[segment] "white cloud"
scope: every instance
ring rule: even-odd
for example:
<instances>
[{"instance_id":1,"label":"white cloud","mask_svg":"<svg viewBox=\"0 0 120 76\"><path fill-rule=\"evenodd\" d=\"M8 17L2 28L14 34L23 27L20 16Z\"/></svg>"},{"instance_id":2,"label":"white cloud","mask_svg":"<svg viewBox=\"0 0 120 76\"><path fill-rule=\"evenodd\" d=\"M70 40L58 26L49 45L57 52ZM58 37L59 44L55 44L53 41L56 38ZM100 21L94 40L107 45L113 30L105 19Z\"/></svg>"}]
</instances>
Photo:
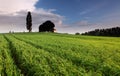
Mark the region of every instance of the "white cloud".
<instances>
[{"instance_id":1,"label":"white cloud","mask_svg":"<svg viewBox=\"0 0 120 76\"><path fill-rule=\"evenodd\" d=\"M11 31L9 30L16 31L26 31L26 25L25 27L26 23L26 18L27 12L26 11L23 11L16 13L16 15L6 14L8 15L0 15L0 29L1 31L4 27L4 32L6 29L6 32ZM58 28L62 25L62 21L64 17L60 16L61 15L53 14L52 12L48 12L42 11L46 13L41 13L43 12L40 13L32 12L32 18L33 22L32 20L33 26L32 25L33 31L38 31L38 29L39 25L46 21L46 20L50 20L55 23L56 27L57 28Z\"/></svg>"},{"instance_id":2,"label":"white cloud","mask_svg":"<svg viewBox=\"0 0 120 76\"><path fill-rule=\"evenodd\" d=\"M39 1L37 0L0 0L0 13L5 14L18 12L23 10L27 10L32 11L35 9L35 4Z\"/></svg>"},{"instance_id":3,"label":"white cloud","mask_svg":"<svg viewBox=\"0 0 120 76\"><path fill-rule=\"evenodd\" d=\"M19 31L17 32L22 31L26 31L26 19L27 11L31 11L32 12L33 26L32 25L33 31L38 31L38 29L39 25L46 21L46 20L50 20L55 23L56 27L57 28L58 28L62 25L62 21L64 18L63 16L56 14L52 13L57 10L55 9L50 9L36 8L35 5L39 0L0 0L0 32Z\"/></svg>"}]
</instances>

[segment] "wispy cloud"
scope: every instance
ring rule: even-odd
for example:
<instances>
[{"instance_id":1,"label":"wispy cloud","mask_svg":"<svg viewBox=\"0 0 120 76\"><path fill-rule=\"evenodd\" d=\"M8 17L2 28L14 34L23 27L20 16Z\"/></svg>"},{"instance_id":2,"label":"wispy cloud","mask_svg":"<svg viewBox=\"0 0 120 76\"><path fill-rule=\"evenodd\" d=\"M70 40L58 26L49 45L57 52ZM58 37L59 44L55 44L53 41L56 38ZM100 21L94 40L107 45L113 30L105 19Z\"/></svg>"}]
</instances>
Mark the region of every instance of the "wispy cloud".
<instances>
[{"instance_id":1,"label":"wispy cloud","mask_svg":"<svg viewBox=\"0 0 120 76\"><path fill-rule=\"evenodd\" d=\"M119 26L120 28L120 25L116 23L92 23L86 20L81 20L83 21L78 21L71 24L65 25L64 25L62 29L63 31L61 32L68 32L69 30L69 33L73 34L77 32L81 33L94 30L95 29L101 29L114 27L118 27Z\"/></svg>"},{"instance_id":2,"label":"wispy cloud","mask_svg":"<svg viewBox=\"0 0 120 76\"><path fill-rule=\"evenodd\" d=\"M107 2L105 1L103 2L102 2L98 4L92 4L94 5L80 12L79 15L85 15L92 12L95 12L100 9L107 5Z\"/></svg>"},{"instance_id":3,"label":"wispy cloud","mask_svg":"<svg viewBox=\"0 0 120 76\"><path fill-rule=\"evenodd\" d=\"M81 12L80 11L80 15L84 15L92 11L94 9L89 9L85 10Z\"/></svg>"}]
</instances>

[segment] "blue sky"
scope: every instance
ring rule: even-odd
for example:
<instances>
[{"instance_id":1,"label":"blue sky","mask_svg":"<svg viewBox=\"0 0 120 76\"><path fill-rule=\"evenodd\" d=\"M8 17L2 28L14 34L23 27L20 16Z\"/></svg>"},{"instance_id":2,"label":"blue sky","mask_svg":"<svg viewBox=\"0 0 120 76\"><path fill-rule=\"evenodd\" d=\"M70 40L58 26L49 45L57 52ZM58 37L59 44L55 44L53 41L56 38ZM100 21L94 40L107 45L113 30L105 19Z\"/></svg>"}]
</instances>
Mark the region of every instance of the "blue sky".
<instances>
[{"instance_id":1,"label":"blue sky","mask_svg":"<svg viewBox=\"0 0 120 76\"><path fill-rule=\"evenodd\" d=\"M56 13L65 17L65 19L64 23L72 23L83 20L86 20L92 23L96 23L103 22L106 20L104 19L108 20L106 19L108 18L101 18L110 14L112 15L114 14L118 14L119 20L120 18L120 14L117 13L120 13L120 0L40 0L36 5L37 8L41 7L45 9L53 9L57 10L53 12ZM115 17L117 17L116 15Z\"/></svg>"},{"instance_id":2,"label":"blue sky","mask_svg":"<svg viewBox=\"0 0 120 76\"><path fill-rule=\"evenodd\" d=\"M115 27L120 27L120 0L0 0L0 32L7 32L11 31L20 32L26 31L27 32L29 30L26 30L26 16L28 11L31 11L32 13L33 22L32 31L38 32L38 28L40 24L41 24L47 20L50 20L55 23L55 24L57 31L57 32L64 33L73 33L80 32L80 33L93 30L95 29L99 29ZM9 5L10 2L11 4L11 6L7 6Z\"/></svg>"}]
</instances>

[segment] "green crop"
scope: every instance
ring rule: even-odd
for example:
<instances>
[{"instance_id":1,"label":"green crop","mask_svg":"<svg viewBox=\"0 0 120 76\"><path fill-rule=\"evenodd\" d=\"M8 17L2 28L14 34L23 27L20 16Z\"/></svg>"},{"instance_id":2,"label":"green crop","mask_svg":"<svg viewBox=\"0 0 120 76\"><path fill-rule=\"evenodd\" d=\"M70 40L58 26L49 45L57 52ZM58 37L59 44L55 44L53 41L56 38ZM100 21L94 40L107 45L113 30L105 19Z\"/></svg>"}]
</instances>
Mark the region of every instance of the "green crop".
<instances>
[{"instance_id":1,"label":"green crop","mask_svg":"<svg viewBox=\"0 0 120 76\"><path fill-rule=\"evenodd\" d=\"M0 71L1 75L4 74L11 74L8 76L21 76L19 75L28 76L119 76L120 74L120 39L116 37L105 37L91 36L71 35L67 34L49 33L18 33L14 34L8 34L0 35L0 45L1 43L0 47ZM8 63L12 65L7 66L5 65Z\"/></svg>"}]
</instances>

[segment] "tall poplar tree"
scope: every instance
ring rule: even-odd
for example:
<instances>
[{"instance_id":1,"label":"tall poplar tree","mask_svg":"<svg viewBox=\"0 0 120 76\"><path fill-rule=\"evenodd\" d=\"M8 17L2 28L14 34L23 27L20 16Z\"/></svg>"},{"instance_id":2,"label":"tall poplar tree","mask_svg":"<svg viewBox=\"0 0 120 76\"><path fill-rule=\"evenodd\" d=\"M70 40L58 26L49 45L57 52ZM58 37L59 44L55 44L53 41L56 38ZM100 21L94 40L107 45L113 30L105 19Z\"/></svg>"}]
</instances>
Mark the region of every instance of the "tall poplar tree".
<instances>
[{"instance_id":1,"label":"tall poplar tree","mask_svg":"<svg viewBox=\"0 0 120 76\"><path fill-rule=\"evenodd\" d=\"M32 19L31 12L29 11L26 18L26 26L27 30L29 30L30 33L32 30Z\"/></svg>"}]
</instances>

